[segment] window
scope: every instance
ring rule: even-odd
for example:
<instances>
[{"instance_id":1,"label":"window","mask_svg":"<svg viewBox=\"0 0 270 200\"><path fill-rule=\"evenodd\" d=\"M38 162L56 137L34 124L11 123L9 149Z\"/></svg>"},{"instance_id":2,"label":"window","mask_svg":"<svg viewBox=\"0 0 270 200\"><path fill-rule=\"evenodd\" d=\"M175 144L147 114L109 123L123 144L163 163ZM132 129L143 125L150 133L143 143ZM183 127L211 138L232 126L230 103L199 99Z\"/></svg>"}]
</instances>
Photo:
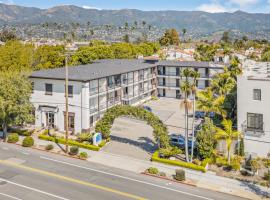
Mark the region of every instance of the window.
<instances>
[{"instance_id":1,"label":"window","mask_svg":"<svg viewBox=\"0 0 270 200\"><path fill-rule=\"evenodd\" d=\"M68 97L73 97L73 86L72 85L68 85ZM66 87L65 85L65 89L66 91Z\"/></svg>"},{"instance_id":2,"label":"window","mask_svg":"<svg viewBox=\"0 0 270 200\"><path fill-rule=\"evenodd\" d=\"M52 95L53 91L53 85L51 84L47 84L46 82L45 87L45 95Z\"/></svg>"},{"instance_id":3,"label":"window","mask_svg":"<svg viewBox=\"0 0 270 200\"><path fill-rule=\"evenodd\" d=\"M262 114L248 113L247 114L247 127L248 129L257 130L263 130L263 116Z\"/></svg>"},{"instance_id":4,"label":"window","mask_svg":"<svg viewBox=\"0 0 270 200\"><path fill-rule=\"evenodd\" d=\"M261 89L254 89L253 92L253 100L259 100L260 102L261 98Z\"/></svg>"}]
</instances>

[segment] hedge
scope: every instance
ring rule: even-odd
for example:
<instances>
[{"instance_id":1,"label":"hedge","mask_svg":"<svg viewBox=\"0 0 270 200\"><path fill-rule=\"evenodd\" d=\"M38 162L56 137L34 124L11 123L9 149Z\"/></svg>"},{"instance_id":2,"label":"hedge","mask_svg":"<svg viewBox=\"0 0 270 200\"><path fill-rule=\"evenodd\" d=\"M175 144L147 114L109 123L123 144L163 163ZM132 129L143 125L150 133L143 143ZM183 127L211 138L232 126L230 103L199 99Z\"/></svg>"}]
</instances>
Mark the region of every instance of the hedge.
<instances>
[{"instance_id":1,"label":"hedge","mask_svg":"<svg viewBox=\"0 0 270 200\"><path fill-rule=\"evenodd\" d=\"M193 164L194 163L189 163L182 161L170 160L162 158L159 157L159 151L156 151L152 156L151 160L154 161L170 165L178 166L191 169L193 170L202 171L200 172L205 172L207 171L205 167Z\"/></svg>"},{"instance_id":2,"label":"hedge","mask_svg":"<svg viewBox=\"0 0 270 200\"><path fill-rule=\"evenodd\" d=\"M69 139L68 141L68 145L72 146L76 146L82 148L95 151L99 151L100 149L100 147L88 144L80 143L76 141ZM66 143L65 139L61 138L53 137L51 137L47 135L41 135L43 134L39 135L39 139L43 140L50 141L61 144L66 144Z\"/></svg>"},{"instance_id":3,"label":"hedge","mask_svg":"<svg viewBox=\"0 0 270 200\"><path fill-rule=\"evenodd\" d=\"M155 140L159 142L161 148L167 148L171 145L169 145L169 140L167 127L163 123L157 116L141 107L137 107L126 105L117 105L107 110L104 115L102 119L97 122L96 126L95 131L98 132L102 133L103 138L105 139L109 138L110 134L110 130L113 124L115 119L121 116L131 116L136 118L142 120L146 121L148 125L152 126L153 130L153 133Z\"/></svg>"}]
</instances>

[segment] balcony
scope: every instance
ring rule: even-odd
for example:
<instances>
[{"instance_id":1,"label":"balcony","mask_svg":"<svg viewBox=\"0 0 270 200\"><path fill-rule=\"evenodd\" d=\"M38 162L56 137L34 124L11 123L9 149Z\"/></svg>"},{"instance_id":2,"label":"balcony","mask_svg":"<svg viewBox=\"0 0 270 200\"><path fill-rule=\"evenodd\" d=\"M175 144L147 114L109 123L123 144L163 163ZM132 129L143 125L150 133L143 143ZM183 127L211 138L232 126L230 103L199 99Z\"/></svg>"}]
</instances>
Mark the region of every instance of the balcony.
<instances>
[{"instance_id":1,"label":"balcony","mask_svg":"<svg viewBox=\"0 0 270 200\"><path fill-rule=\"evenodd\" d=\"M133 94L124 94L122 98L125 99L129 99L133 98Z\"/></svg>"},{"instance_id":2,"label":"balcony","mask_svg":"<svg viewBox=\"0 0 270 200\"><path fill-rule=\"evenodd\" d=\"M98 87L94 87L89 89L90 96L95 95L98 93Z\"/></svg>"},{"instance_id":3,"label":"balcony","mask_svg":"<svg viewBox=\"0 0 270 200\"><path fill-rule=\"evenodd\" d=\"M165 84L161 82L160 83L159 81L158 86L165 87L174 88L178 88L181 86L176 84L177 83L165 83Z\"/></svg>"},{"instance_id":4,"label":"balcony","mask_svg":"<svg viewBox=\"0 0 270 200\"><path fill-rule=\"evenodd\" d=\"M98 112L98 106L93 106L95 107L90 107L90 114L92 114Z\"/></svg>"},{"instance_id":5,"label":"balcony","mask_svg":"<svg viewBox=\"0 0 270 200\"><path fill-rule=\"evenodd\" d=\"M263 137L261 136L265 135L264 123L263 123L257 128L252 128L247 126L247 122L245 121L242 125L242 129L243 133L245 136L258 137Z\"/></svg>"},{"instance_id":6,"label":"balcony","mask_svg":"<svg viewBox=\"0 0 270 200\"><path fill-rule=\"evenodd\" d=\"M109 98L107 102L108 102L108 107L114 106L114 105L119 103L120 101L120 96L116 97Z\"/></svg>"},{"instance_id":7,"label":"balcony","mask_svg":"<svg viewBox=\"0 0 270 200\"><path fill-rule=\"evenodd\" d=\"M105 103L103 103L99 105L99 111L101 111L107 108L107 104Z\"/></svg>"},{"instance_id":8,"label":"balcony","mask_svg":"<svg viewBox=\"0 0 270 200\"><path fill-rule=\"evenodd\" d=\"M180 77L180 73L174 72L167 72L163 73L162 71L158 71L158 75L163 76L171 76Z\"/></svg>"}]
</instances>

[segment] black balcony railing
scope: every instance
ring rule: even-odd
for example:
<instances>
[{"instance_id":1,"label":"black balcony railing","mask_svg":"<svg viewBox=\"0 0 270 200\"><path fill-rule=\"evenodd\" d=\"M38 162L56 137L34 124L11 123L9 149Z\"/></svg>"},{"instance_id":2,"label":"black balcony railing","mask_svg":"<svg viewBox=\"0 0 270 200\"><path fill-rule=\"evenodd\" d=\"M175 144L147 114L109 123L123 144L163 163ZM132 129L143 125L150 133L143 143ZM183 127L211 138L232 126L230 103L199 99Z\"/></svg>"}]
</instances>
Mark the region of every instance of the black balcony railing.
<instances>
[{"instance_id":1,"label":"black balcony railing","mask_svg":"<svg viewBox=\"0 0 270 200\"><path fill-rule=\"evenodd\" d=\"M265 135L264 127L264 123L262 123L258 126L255 128L256 127L251 127L247 126L247 122L245 121L242 125L242 130L244 134L245 135L247 136L260 137L264 135Z\"/></svg>"}]
</instances>

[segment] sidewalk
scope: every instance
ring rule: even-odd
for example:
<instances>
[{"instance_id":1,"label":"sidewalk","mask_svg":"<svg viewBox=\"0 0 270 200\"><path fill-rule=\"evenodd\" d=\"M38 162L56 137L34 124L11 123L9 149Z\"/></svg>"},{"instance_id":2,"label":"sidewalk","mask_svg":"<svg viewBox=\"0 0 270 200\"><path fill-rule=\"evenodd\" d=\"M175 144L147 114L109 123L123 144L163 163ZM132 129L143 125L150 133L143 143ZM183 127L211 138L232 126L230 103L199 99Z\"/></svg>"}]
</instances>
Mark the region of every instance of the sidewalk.
<instances>
[{"instance_id":1,"label":"sidewalk","mask_svg":"<svg viewBox=\"0 0 270 200\"><path fill-rule=\"evenodd\" d=\"M243 182L225 177L217 176L212 172L208 172L204 173L196 171L183 168L186 173L186 178L193 181L197 187L203 188L220 192L234 195L253 200L265 198L263 199L270 199L270 189L257 185ZM80 149L80 150L88 153L89 157L87 161L96 163L116 168L138 173L144 172L147 168L151 167L155 167L159 169L159 171L165 172L167 175L171 175L175 174L175 169L179 169L181 167L172 166L154 162L144 160L140 160L133 158L125 156L112 154L105 152L101 151L97 152L84 149ZM35 137L36 145L40 145L44 146L47 144L53 144L47 141L39 140ZM59 146L54 144L56 150L60 150ZM268 196L268 198L265 197Z\"/></svg>"}]
</instances>

